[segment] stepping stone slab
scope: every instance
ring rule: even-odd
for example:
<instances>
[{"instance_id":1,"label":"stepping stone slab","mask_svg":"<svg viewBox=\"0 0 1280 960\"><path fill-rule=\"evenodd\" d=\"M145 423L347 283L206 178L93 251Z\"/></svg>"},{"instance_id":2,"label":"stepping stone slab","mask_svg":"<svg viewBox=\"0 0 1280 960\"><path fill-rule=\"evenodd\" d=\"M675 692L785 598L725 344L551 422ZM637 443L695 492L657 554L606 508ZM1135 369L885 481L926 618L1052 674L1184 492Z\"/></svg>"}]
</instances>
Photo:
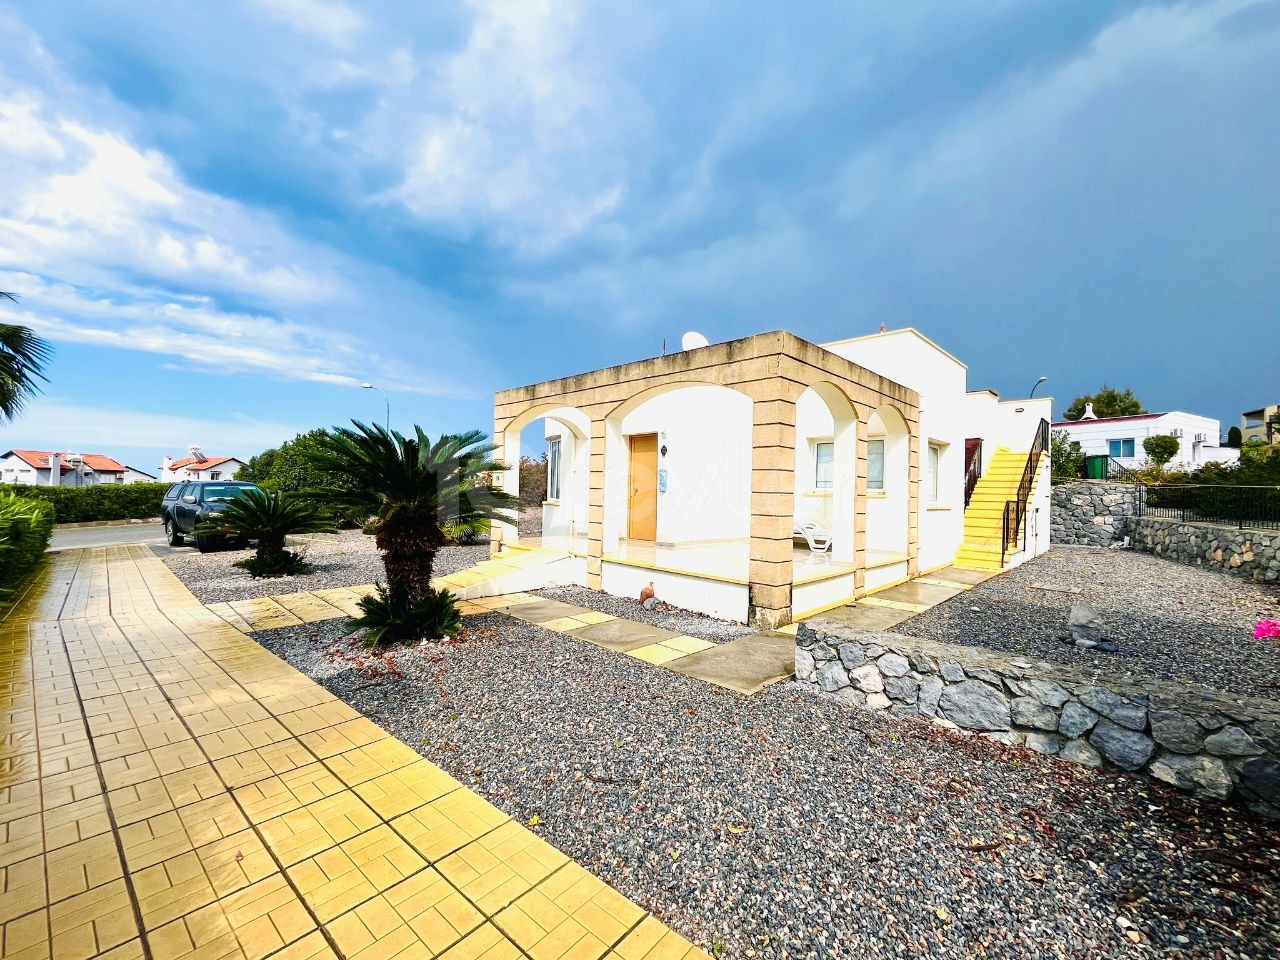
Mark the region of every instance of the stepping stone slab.
<instances>
[{"instance_id":1,"label":"stepping stone slab","mask_svg":"<svg viewBox=\"0 0 1280 960\"><path fill-rule=\"evenodd\" d=\"M570 635L619 652L626 652L662 641L674 639L683 635L677 632L621 619L617 619L578 628L569 632ZM795 641L790 641L793 647Z\"/></svg>"}]
</instances>

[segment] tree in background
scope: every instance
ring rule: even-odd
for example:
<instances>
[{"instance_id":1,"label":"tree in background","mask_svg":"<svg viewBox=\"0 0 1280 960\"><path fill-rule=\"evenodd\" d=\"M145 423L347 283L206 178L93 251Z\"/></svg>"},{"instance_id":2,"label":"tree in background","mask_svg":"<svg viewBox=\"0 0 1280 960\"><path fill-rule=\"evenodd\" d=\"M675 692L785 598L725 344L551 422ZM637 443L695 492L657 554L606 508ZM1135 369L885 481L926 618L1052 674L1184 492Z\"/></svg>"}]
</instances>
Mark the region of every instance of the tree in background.
<instances>
[{"instance_id":1,"label":"tree in background","mask_svg":"<svg viewBox=\"0 0 1280 960\"><path fill-rule=\"evenodd\" d=\"M1143 439L1143 447L1144 451L1150 459L1158 468L1163 469L1179 452L1181 448L1180 442L1177 438L1170 435L1153 435Z\"/></svg>"},{"instance_id":2,"label":"tree in background","mask_svg":"<svg viewBox=\"0 0 1280 960\"><path fill-rule=\"evenodd\" d=\"M39 394L39 382L46 380L43 370L52 356L52 349L48 342L37 336L30 328L14 324L0 323L0 420L11 421L19 414L25 403ZM16 293L0 291L0 299L16 303L18 299Z\"/></svg>"},{"instance_id":3,"label":"tree in background","mask_svg":"<svg viewBox=\"0 0 1280 960\"><path fill-rule=\"evenodd\" d=\"M1234 448L1239 449L1242 444L1242 430L1237 426L1233 426L1229 428L1225 445L1230 448Z\"/></svg>"},{"instance_id":4,"label":"tree in background","mask_svg":"<svg viewBox=\"0 0 1280 960\"><path fill-rule=\"evenodd\" d=\"M522 455L519 465L519 496L523 508L540 507L546 498L548 467L548 456L544 453L539 460Z\"/></svg>"},{"instance_id":5,"label":"tree in background","mask_svg":"<svg viewBox=\"0 0 1280 960\"><path fill-rule=\"evenodd\" d=\"M1064 419L1074 421L1078 420L1085 414L1086 404L1092 403L1096 417L1103 418L1139 415L1147 412L1130 387L1122 391L1105 384L1094 394L1077 396L1064 414Z\"/></svg>"}]
</instances>

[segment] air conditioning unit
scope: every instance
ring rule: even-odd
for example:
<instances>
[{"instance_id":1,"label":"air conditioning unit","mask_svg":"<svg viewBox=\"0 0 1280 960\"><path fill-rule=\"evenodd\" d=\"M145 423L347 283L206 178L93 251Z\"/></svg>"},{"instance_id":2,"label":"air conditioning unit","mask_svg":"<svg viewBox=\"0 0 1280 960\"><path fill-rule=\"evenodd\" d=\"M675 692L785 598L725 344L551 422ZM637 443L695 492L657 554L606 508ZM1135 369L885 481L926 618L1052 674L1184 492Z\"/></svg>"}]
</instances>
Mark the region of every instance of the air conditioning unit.
<instances>
[{"instance_id":1,"label":"air conditioning unit","mask_svg":"<svg viewBox=\"0 0 1280 960\"><path fill-rule=\"evenodd\" d=\"M1183 432L1182 428L1175 428L1170 431L1170 436L1181 439L1183 436Z\"/></svg>"},{"instance_id":2,"label":"air conditioning unit","mask_svg":"<svg viewBox=\"0 0 1280 960\"><path fill-rule=\"evenodd\" d=\"M1204 433L1197 433L1194 437L1194 443L1201 444L1207 442L1207 435Z\"/></svg>"}]
</instances>

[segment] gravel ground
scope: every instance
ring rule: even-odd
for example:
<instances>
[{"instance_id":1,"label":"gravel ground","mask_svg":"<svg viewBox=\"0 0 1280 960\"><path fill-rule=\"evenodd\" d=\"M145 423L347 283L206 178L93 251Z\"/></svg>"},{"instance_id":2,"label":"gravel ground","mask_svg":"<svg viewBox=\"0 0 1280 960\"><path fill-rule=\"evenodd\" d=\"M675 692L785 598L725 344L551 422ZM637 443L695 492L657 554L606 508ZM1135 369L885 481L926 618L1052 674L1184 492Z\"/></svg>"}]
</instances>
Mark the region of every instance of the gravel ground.
<instances>
[{"instance_id":1,"label":"gravel ground","mask_svg":"<svg viewBox=\"0 0 1280 960\"><path fill-rule=\"evenodd\" d=\"M332 623L263 632L257 639L526 824L536 815L538 833L706 949L730 957L926 956L935 957L1272 956L1280 947L1280 842L1275 825L1233 808L1213 808L1154 784L1095 771L809 696L787 682L747 698L497 614L470 618L459 643L370 658Z\"/></svg>"},{"instance_id":2,"label":"gravel ground","mask_svg":"<svg viewBox=\"0 0 1280 960\"><path fill-rule=\"evenodd\" d=\"M372 538L357 530L290 539L289 548L303 553L313 565L312 572L299 576L253 579L244 571L233 566L234 562L249 555L249 550L228 550L202 554L193 550L174 555L162 554L164 561L195 596L205 603L226 601L335 587L364 585L385 579L382 563ZM488 543L476 546L444 548L437 555L434 570L436 576L447 575L488 558Z\"/></svg>"},{"instance_id":3,"label":"gravel ground","mask_svg":"<svg viewBox=\"0 0 1280 960\"><path fill-rule=\"evenodd\" d=\"M1236 693L1280 697L1280 644L1273 640L1254 640L1251 633L1257 621L1280 612L1280 590L1209 570L1187 566L1138 552L1060 545L1041 556L897 626L894 632L948 642L1015 652L1070 665L1095 675L1147 677L1210 686ZM1103 653L1066 646L1058 638L1073 602L1086 599L1099 610L1108 634L1119 643L1119 653ZM1037 582L1080 589L1079 595L1036 589Z\"/></svg>"},{"instance_id":4,"label":"gravel ground","mask_svg":"<svg viewBox=\"0 0 1280 960\"><path fill-rule=\"evenodd\" d=\"M616 597L580 586L550 587L533 593L537 595L584 607L621 618L652 625L718 643L755 632L749 627L742 624L718 620L699 613L661 603L653 610L647 610L638 599Z\"/></svg>"}]
</instances>

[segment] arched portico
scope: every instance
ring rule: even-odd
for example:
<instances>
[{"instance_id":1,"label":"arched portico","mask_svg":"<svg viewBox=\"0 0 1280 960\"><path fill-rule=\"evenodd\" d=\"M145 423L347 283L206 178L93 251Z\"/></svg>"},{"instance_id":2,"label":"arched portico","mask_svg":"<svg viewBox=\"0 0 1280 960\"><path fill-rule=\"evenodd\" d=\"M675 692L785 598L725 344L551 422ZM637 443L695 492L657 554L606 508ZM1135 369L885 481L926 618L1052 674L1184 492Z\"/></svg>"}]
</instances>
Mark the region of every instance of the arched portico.
<instances>
[{"instance_id":1,"label":"arched portico","mask_svg":"<svg viewBox=\"0 0 1280 960\"><path fill-rule=\"evenodd\" d=\"M867 425L874 411L887 404L900 412L908 434L918 429L918 397L913 391L795 336L778 331L499 393L495 399L495 436L503 437L551 410L567 407L583 416L570 424L586 442L588 455L586 586L609 589L609 581L630 586L619 572L629 564L617 548L628 540L631 435L651 433L659 448L658 463L688 449L698 452L705 469L664 466L667 493L685 497L687 521L667 537L687 538L701 531L727 535L745 545L746 561L741 573L681 567L685 560L715 554L706 543L681 538L672 545L684 551L669 562L660 558L645 568L661 580L669 600L696 609L735 610L731 617L771 628L791 621L795 588L796 482L799 458L808 456L807 437L797 437L797 407L812 405L825 410L830 422L832 492L829 518L833 528L833 560L853 566L855 588L860 588L865 531L864 493ZM639 424L646 411L663 410L664 423ZM715 513L723 523L697 526ZM495 537L494 551L501 551L505 530ZM708 517L692 516L701 502ZM735 501L747 504L730 519ZM661 454L662 434L667 433L667 454ZM682 590L686 603L671 595ZM907 484L916 482L909 467Z\"/></svg>"}]
</instances>

